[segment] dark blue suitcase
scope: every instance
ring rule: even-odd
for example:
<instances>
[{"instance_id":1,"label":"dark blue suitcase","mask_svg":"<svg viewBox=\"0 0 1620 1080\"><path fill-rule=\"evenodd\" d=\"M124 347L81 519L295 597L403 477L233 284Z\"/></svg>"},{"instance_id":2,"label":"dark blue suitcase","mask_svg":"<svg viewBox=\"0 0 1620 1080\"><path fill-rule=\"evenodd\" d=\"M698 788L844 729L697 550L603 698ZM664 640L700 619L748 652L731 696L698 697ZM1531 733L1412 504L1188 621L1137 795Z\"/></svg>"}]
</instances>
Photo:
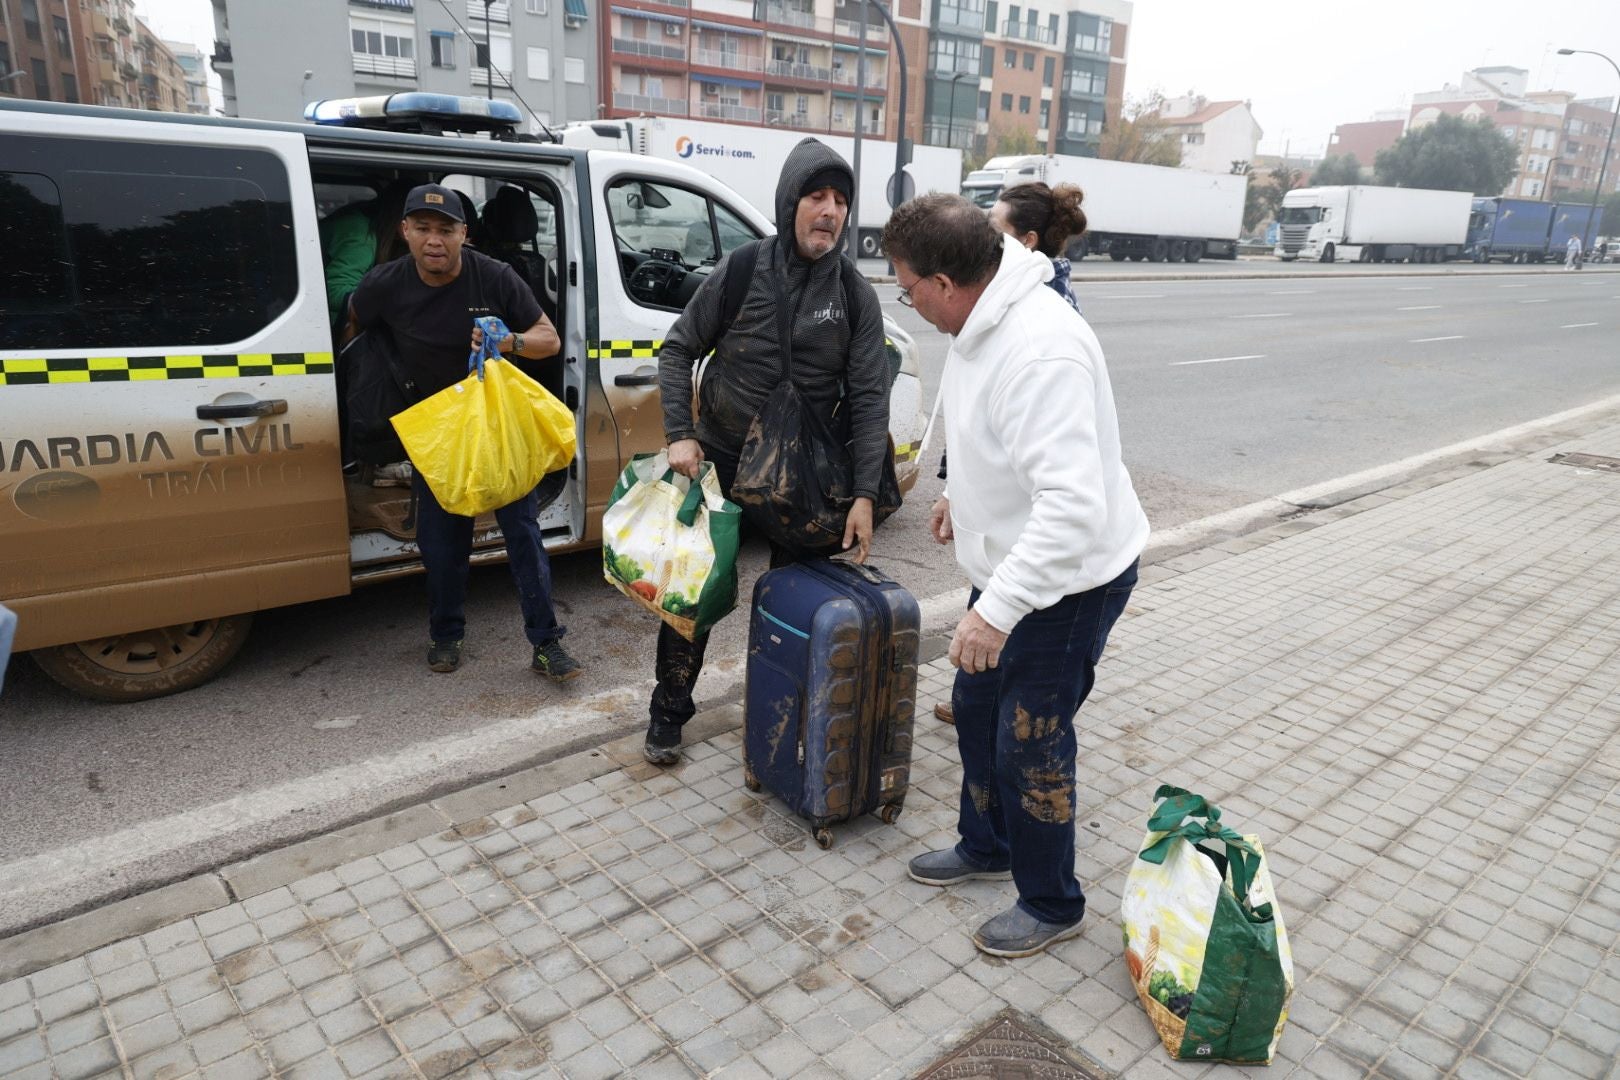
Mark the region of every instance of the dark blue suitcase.
<instances>
[{"instance_id":1,"label":"dark blue suitcase","mask_svg":"<svg viewBox=\"0 0 1620 1080\"><path fill-rule=\"evenodd\" d=\"M828 826L874 810L890 824L898 817L909 785L921 615L915 598L904 588L873 569L844 561L814 560L766 572L756 583L751 618L745 688L745 782L750 791L769 790L809 821L816 842L824 849L833 843Z\"/></svg>"}]
</instances>

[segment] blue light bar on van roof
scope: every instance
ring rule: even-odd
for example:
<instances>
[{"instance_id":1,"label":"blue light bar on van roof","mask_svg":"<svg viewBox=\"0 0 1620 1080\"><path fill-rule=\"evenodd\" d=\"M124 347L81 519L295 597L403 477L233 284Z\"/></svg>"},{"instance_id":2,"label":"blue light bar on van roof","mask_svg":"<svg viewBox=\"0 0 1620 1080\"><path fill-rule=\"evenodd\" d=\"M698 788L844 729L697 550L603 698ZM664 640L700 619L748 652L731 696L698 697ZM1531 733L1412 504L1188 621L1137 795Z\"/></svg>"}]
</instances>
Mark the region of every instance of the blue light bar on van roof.
<instances>
[{"instance_id":1,"label":"blue light bar on van roof","mask_svg":"<svg viewBox=\"0 0 1620 1080\"><path fill-rule=\"evenodd\" d=\"M304 120L326 125L419 131L483 131L516 129L522 122L522 114L516 106L503 100L422 92L407 92L391 95L351 98L325 99L311 103L304 109Z\"/></svg>"}]
</instances>

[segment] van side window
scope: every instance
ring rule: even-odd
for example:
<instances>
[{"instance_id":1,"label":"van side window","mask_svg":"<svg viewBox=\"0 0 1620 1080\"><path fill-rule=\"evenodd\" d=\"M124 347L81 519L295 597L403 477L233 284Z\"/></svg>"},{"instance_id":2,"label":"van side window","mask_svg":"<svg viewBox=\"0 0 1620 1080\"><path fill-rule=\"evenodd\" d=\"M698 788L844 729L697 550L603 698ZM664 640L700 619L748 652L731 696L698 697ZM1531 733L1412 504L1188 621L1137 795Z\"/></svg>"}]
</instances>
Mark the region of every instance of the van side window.
<instances>
[{"instance_id":1,"label":"van side window","mask_svg":"<svg viewBox=\"0 0 1620 1080\"><path fill-rule=\"evenodd\" d=\"M613 183L607 191L607 202L626 291L634 302L645 306L681 310L720 256L757 237L755 231L730 211L701 194L667 183L628 178Z\"/></svg>"},{"instance_id":2,"label":"van side window","mask_svg":"<svg viewBox=\"0 0 1620 1080\"><path fill-rule=\"evenodd\" d=\"M0 289L0 347L14 350L163 348L217 346L251 337L290 307L298 289L289 185L283 164L264 151L123 142L114 149L92 140L9 135L7 161L21 167L0 183L0 222L26 222L32 272Z\"/></svg>"}]
</instances>

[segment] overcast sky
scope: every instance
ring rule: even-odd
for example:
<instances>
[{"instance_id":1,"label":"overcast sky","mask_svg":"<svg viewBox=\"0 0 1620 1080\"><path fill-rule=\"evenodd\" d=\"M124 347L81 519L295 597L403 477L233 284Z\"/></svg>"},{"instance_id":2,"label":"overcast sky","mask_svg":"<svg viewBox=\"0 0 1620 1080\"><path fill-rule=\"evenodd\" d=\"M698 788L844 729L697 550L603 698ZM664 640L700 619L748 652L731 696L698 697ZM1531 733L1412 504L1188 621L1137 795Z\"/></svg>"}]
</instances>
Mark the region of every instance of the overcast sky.
<instances>
[{"instance_id":1,"label":"overcast sky","mask_svg":"<svg viewBox=\"0 0 1620 1080\"><path fill-rule=\"evenodd\" d=\"M1370 119L1375 111L1402 107L1414 92L1440 88L1474 66L1503 65L1528 69L1531 89L1569 89L1586 98L1620 95L1620 76L1598 57L1555 55L1557 47L1590 48L1620 60L1620 3L1615 0L1313 0L1136 0L1129 42L1126 94L1139 96L1156 88L1172 95L1194 90L1213 100L1248 99L1264 132L1261 153L1320 153L1336 124ZM137 11L162 36L211 48L213 28L210 0L137 0Z\"/></svg>"}]
</instances>

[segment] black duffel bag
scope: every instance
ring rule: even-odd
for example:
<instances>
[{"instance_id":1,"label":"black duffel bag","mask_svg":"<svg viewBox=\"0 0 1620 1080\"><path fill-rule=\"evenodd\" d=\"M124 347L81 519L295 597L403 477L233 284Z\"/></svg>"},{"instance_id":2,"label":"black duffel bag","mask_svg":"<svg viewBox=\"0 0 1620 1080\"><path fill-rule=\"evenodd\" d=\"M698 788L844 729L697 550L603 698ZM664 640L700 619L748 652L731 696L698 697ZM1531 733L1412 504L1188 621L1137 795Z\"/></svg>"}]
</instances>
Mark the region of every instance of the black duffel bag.
<instances>
[{"instance_id":1,"label":"black duffel bag","mask_svg":"<svg viewBox=\"0 0 1620 1080\"><path fill-rule=\"evenodd\" d=\"M419 401L421 396L399 363L392 337L384 324L378 322L355 337L342 349L339 362L344 373L347 414L348 454L363 464L380 465L407 460L407 454L390 421L393 416Z\"/></svg>"}]
</instances>

